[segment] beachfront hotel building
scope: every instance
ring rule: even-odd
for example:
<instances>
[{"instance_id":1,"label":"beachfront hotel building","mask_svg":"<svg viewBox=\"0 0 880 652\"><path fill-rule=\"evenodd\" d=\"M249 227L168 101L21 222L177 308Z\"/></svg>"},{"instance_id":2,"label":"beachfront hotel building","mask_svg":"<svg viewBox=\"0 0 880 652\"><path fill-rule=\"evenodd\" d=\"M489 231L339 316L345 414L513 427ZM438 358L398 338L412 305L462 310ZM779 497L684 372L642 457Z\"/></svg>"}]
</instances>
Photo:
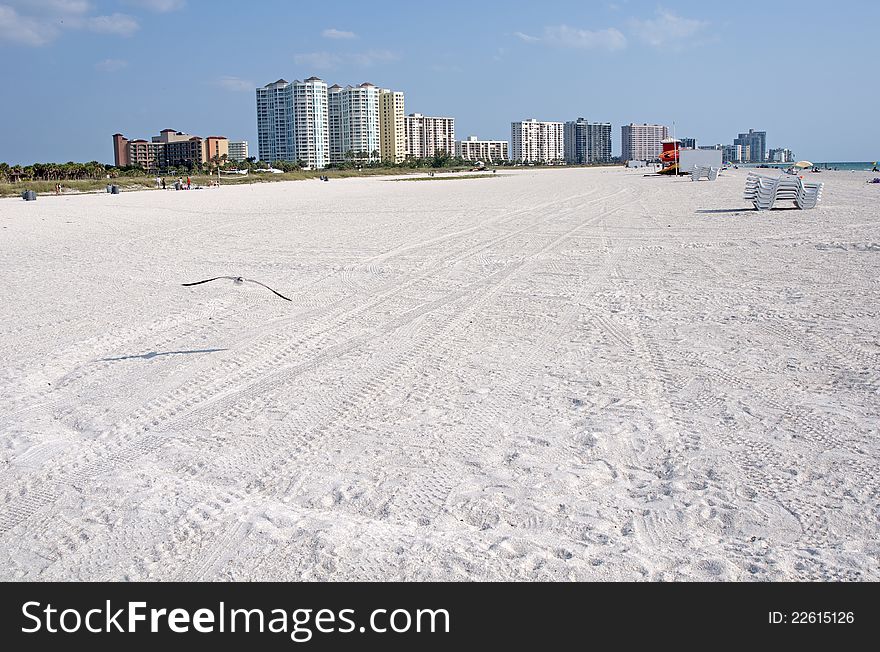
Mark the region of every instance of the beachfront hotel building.
<instances>
[{"instance_id":1,"label":"beachfront hotel building","mask_svg":"<svg viewBox=\"0 0 880 652\"><path fill-rule=\"evenodd\" d=\"M406 157L406 135L404 97L402 92L385 89L380 89L379 93L380 135L380 152L381 160L397 163L404 161Z\"/></svg>"},{"instance_id":2,"label":"beachfront hotel building","mask_svg":"<svg viewBox=\"0 0 880 652\"><path fill-rule=\"evenodd\" d=\"M299 162L306 167L313 169L324 168L329 164L330 146L328 128L328 88L324 81L315 76L303 81L288 82L283 79L256 90L259 159L269 163L280 161Z\"/></svg>"},{"instance_id":3,"label":"beachfront hotel building","mask_svg":"<svg viewBox=\"0 0 880 652\"><path fill-rule=\"evenodd\" d=\"M240 162L247 160L249 158L248 147L248 141L230 141L228 146L229 150L229 161Z\"/></svg>"},{"instance_id":4,"label":"beachfront hotel building","mask_svg":"<svg viewBox=\"0 0 880 652\"><path fill-rule=\"evenodd\" d=\"M750 146L737 144L738 145L726 145L722 147L722 157L724 163L747 163L751 162L751 155Z\"/></svg>"},{"instance_id":5,"label":"beachfront hotel building","mask_svg":"<svg viewBox=\"0 0 880 652\"><path fill-rule=\"evenodd\" d=\"M533 119L511 123L511 137L510 160L526 163L542 163L555 164L564 162L564 122L544 122Z\"/></svg>"},{"instance_id":6,"label":"beachfront hotel building","mask_svg":"<svg viewBox=\"0 0 880 652\"><path fill-rule=\"evenodd\" d=\"M480 140L475 136L471 136L467 139L456 143L456 156L464 160L471 161L487 162L506 161L509 157L509 142L500 140Z\"/></svg>"},{"instance_id":7,"label":"beachfront hotel building","mask_svg":"<svg viewBox=\"0 0 880 652\"><path fill-rule=\"evenodd\" d=\"M790 163L795 161L794 153L790 149L784 148L778 148L774 149L771 149L768 156L768 161L776 163Z\"/></svg>"},{"instance_id":8,"label":"beachfront hotel building","mask_svg":"<svg viewBox=\"0 0 880 652\"><path fill-rule=\"evenodd\" d=\"M455 131L455 118L425 116L417 112L405 117L406 153L407 158L429 158L440 152L444 152L450 156L454 155L456 150Z\"/></svg>"},{"instance_id":9,"label":"beachfront hotel building","mask_svg":"<svg viewBox=\"0 0 880 652\"><path fill-rule=\"evenodd\" d=\"M621 134L622 160L627 161L635 160L652 161L657 160L662 152L662 141L669 137L668 126L652 124L636 124L622 125Z\"/></svg>"},{"instance_id":10,"label":"beachfront hotel building","mask_svg":"<svg viewBox=\"0 0 880 652\"><path fill-rule=\"evenodd\" d=\"M113 134L114 162L117 167L138 166L146 170L159 170L171 166L184 166L196 164L203 164L215 159L219 159L228 154L229 141L226 137L214 136L203 138L172 129L165 129L157 136L153 136L150 141L139 139L130 140L120 133Z\"/></svg>"},{"instance_id":11,"label":"beachfront hotel building","mask_svg":"<svg viewBox=\"0 0 880 652\"><path fill-rule=\"evenodd\" d=\"M210 136L204 140L204 156L206 161L223 162L229 160L229 142L226 137Z\"/></svg>"},{"instance_id":12,"label":"beachfront hotel building","mask_svg":"<svg viewBox=\"0 0 880 652\"><path fill-rule=\"evenodd\" d=\"M122 133L117 133L112 136L114 157L114 165L117 167L126 167L130 165L130 150L129 145L130 141Z\"/></svg>"},{"instance_id":13,"label":"beachfront hotel building","mask_svg":"<svg viewBox=\"0 0 880 652\"><path fill-rule=\"evenodd\" d=\"M157 170L165 166L164 145L143 139L129 140L117 133L114 137L115 167L140 167L146 170Z\"/></svg>"},{"instance_id":14,"label":"beachfront hotel building","mask_svg":"<svg viewBox=\"0 0 880 652\"><path fill-rule=\"evenodd\" d=\"M381 153L379 103L379 88L370 83L364 83L358 86L332 86L329 90L329 109L330 163L337 164L350 160L367 162L379 160Z\"/></svg>"},{"instance_id":15,"label":"beachfront hotel building","mask_svg":"<svg viewBox=\"0 0 880 652\"><path fill-rule=\"evenodd\" d=\"M749 157L741 161L745 163L763 163L767 161L766 135L766 131L755 131L750 129L748 133L739 133L733 144L749 148Z\"/></svg>"},{"instance_id":16,"label":"beachfront hotel building","mask_svg":"<svg viewBox=\"0 0 880 652\"><path fill-rule=\"evenodd\" d=\"M612 128L610 123L592 123L582 118L575 121L566 122L564 128L564 159L566 163L580 165L606 163L611 162L611 132Z\"/></svg>"}]
</instances>

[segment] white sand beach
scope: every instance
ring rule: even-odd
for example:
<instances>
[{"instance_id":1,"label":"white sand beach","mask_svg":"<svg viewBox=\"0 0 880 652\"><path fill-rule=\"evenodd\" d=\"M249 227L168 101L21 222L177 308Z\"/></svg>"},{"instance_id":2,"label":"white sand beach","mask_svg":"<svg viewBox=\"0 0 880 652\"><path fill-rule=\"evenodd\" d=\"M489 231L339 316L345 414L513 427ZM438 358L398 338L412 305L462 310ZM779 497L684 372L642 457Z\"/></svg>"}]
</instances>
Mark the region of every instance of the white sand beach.
<instances>
[{"instance_id":1,"label":"white sand beach","mask_svg":"<svg viewBox=\"0 0 880 652\"><path fill-rule=\"evenodd\" d=\"M742 199L746 170L730 170L716 182L643 177L642 172L613 168L499 172L496 178L434 182L358 179L268 184L183 192L142 192L0 201L0 580L880 580L880 187L864 183L873 173L825 172L825 199L818 210L753 212ZM186 289L179 284L223 274L260 280L294 300L289 303L256 286L218 282Z\"/></svg>"}]
</instances>

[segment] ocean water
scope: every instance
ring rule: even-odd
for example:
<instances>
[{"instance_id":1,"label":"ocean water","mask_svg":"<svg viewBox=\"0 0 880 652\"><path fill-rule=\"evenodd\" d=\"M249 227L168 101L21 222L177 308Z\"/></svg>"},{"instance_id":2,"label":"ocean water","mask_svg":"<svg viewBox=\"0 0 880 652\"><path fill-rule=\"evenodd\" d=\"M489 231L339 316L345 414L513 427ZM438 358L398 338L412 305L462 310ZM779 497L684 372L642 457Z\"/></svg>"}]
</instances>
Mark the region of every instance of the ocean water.
<instances>
[{"instance_id":1,"label":"ocean water","mask_svg":"<svg viewBox=\"0 0 880 652\"><path fill-rule=\"evenodd\" d=\"M875 166L880 168L880 162L815 162L815 165L821 169L837 170L844 171L871 171ZM787 168L791 166L791 163L767 163L768 166L775 168ZM739 167L753 168L758 167L759 164L740 164Z\"/></svg>"},{"instance_id":2,"label":"ocean water","mask_svg":"<svg viewBox=\"0 0 880 652\"><path fill-rule=\"evenodd\" d=\"M857 171L869 171L876 167L880 168L879 162L830 162L826 163L815 163L819 168L824 169L850 170Z\"/></svg>"}]
</instances>

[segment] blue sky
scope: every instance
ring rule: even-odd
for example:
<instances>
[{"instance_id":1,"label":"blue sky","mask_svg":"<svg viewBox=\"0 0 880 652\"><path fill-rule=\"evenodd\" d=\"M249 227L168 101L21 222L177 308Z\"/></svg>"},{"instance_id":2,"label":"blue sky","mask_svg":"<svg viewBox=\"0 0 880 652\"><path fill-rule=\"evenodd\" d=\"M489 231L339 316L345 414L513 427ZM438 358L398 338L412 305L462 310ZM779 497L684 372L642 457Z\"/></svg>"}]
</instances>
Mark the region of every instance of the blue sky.
<instances>
[{"instance_id":1,"label":"blue sky","mask_svg":"<svg viewBox=\"0 0 880 652\"><path fill-rule=\"evenodd\" d=\"M613 122L614 151L619 151L620 125L630 122L676 123L678 135L696 137L701 144L730 143L739 131L766 129L769 147L790 146L798 157L822 161L880 159L880 87L877 70L880 3L864 0L821 2L812 0L643 2L639 0L577 1L447 1L435 4L393 0L378 2L336 0L332 2L163 0L0 0L0 81L4 90L0 140L0 161L19 163L94 159L112 163L111 134L118 131L132 137L149 137L167 126L201 135L223 135L256 143L254 88L283 77L289 80L315 75L339 84L367 81L406 92L406 111L455 116L458 137L509 138L510 121L531 117L549 120L587 119Z\"/></svg>"}]
</instances>

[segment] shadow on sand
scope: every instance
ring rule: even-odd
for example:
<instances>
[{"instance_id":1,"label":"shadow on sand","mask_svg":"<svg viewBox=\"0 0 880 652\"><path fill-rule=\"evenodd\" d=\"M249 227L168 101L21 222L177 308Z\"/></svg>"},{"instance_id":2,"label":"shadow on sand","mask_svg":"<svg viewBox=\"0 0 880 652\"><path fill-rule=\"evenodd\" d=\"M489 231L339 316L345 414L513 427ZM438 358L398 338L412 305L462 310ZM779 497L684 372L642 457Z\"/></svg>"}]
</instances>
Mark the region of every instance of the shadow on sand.
<instances>
[{"instance_id":1,"label":"shadow on sand","mask_svg":"<svg viewBox=\"0 0 880 652\"><path fill-rule=\"evenodd\" d=\"M135 360L150 360L159 357L168 356L206 354L226 351L229 349L205 349L203 350L173 351L167 352L151 352L144 354L102 359L97 361L104 362Z\"/></svg>"},{"instance_id":2,"label":"shadow on sand","mask_svg":"<svg viewBox=\"0 0 880 652\"><path fill-rule=\"evenodd\" d=\"M697 210L696 214L725 214L748 213L753 213L762 212L752 208L740 208L738 209L713 209ZM780 212L801 210L795 206L793 207L775 207L770 211L762 211L765 212Z\"/></svg>"}]
</instances>

